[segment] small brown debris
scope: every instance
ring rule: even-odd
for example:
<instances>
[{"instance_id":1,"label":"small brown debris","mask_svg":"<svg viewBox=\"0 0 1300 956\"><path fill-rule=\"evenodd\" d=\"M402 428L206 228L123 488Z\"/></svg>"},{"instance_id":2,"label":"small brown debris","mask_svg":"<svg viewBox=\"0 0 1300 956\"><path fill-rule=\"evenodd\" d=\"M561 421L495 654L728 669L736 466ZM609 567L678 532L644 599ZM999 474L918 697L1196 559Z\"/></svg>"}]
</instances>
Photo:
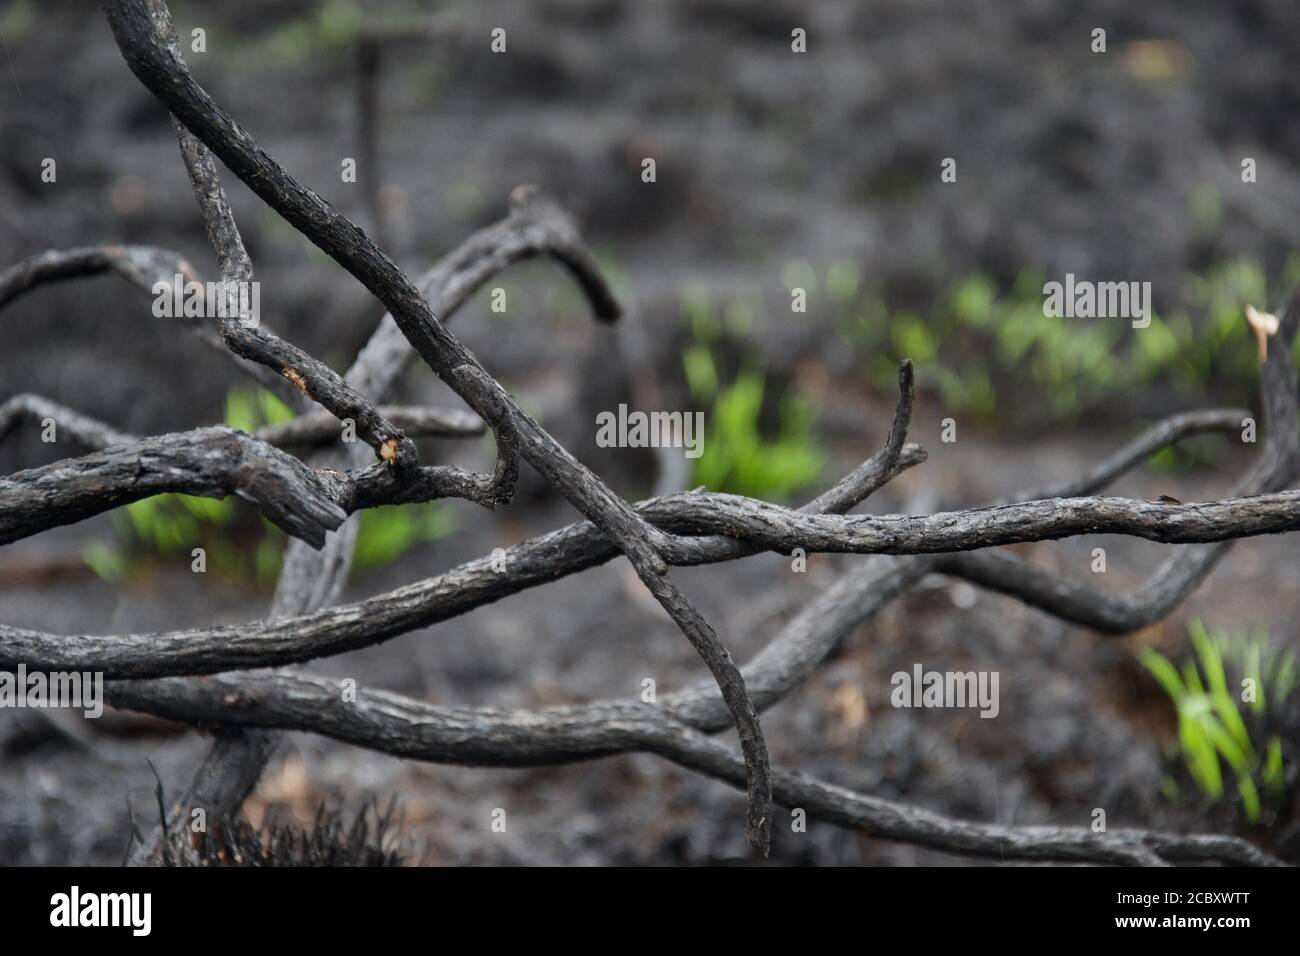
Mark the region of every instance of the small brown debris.
<instances>
[{"instance_id":1,"label":"small brown debris","mask_svg":"<svg viewBox=\"0 0 1300 956\"><path fill-rule=\"evenodd\" d=\"M869 715L868 706L862 689L857 683L847 682L839 685L832 693L829 708L835 714L845 727L851 730L857 730L867 722Z\"/></svg>"},{"instance_id":2,"label":"small brown debris","mask_svg":"<svg viewBox=\"0 0 1300 956\"><path fill-rule=\"evenodd\" d=\"M1246 319L1255 335L1258 349L1258 359L1262 363L1266 360L1268 338L1278 332L1280 323L1276 315L1257 310L1252 306L1247 304L1244 309Z\"/></svg>"}]
</instances>

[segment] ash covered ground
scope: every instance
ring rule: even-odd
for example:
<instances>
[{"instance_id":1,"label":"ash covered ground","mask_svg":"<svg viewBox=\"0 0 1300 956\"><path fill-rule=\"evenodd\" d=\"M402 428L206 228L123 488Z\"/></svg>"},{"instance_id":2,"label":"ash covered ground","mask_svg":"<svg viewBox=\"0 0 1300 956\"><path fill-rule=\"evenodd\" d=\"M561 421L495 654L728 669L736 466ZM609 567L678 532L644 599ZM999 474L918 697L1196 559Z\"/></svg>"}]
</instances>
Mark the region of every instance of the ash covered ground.
<instances>
[{"instance_id":1,"label":"ash covered ground","mask_svg":"<svg viewBox=\"0 0 1300 956\"><path fill-rule=\"evenodd\" d=\"M884 440L895 395L864 380L865 357L824 307L792 316L784 272L791 261L857 263L892 306L921 309L953 279L978 270L1007 285L1024 269L1151 280L1159 309L1187 277L1227 257L1250 256L1275 271L1300 244L1300 133L1289 120L1300 100L1294 3L936 2L782 4L679 0L649 5L576 2L453 4L442 36L394 47L383 59L379 150L386 250L412 274L500 215L515 184L538 182L580 218L587 241L612 268L629 316L615 328L594 326L561 269L539 261L509 272L510 314L492 315L482 294L453 319L452 329L561 441L628 499L644 497L662 481L651 454L595 447L593 418L655 381L669 409L690 404L681 369L683 289L754 300L743 356L761 356L770 383L797 383L817 399L816 431L829 459L811 495L852 468ZM773 761L848 786L974 820L1085 826L1105 806L1109 825L1250 833L1230 806L1162 797L1173 709L1133 656L1141 643L1181 654L1189 619L1267 626L1276 640L1295 643L1300 575L1295 541L1281 537L1243 541L1169 621L1121 640L1064 625L1016 602L935 577L859 628L813 678L763 717ZM742 794L643 754L530 771L421 765L294 733L245 809L307 822L323 797L358 804L395 795L409 858L430 863L696 863L745 860ZM165 112L128 72L97 9L57 1L31 5L27 19L0 10L12 76L0 75L0 266L49 248L124 241L176 249L208 273L213 261ZM650 676L661 694L708 678L686 641L619 561L310 669L442 703L515 708L635 695ZM156 324L139 293L105 277L43 289L4 309L0 397L34 391L141 435L218 422L236 373L191 337ZM152 820L154 774L179 789L208 744L204 735L116 714L95 724L0 710L0 863L118 863L135 816ZM178 28L207 27L209 53L188 58L199 81L289 169L370 230L364 191L339 182L339 157L358 154L354 50L322 39L317 4L174 4ZM940 442L941 392L922 366L912 435L931 457L866 502L868 513L916 512L979 504L1029 484L1074 476L1159 416L1194 407L1253 404L1253 380L1135 389L1061 426L1025 412L1042 403L1028 385L997 420L963 427L957 445ZM67 634L160 630L253 619L266 613L267 591L189 573L187 562L160 562L125 584L100 581L79 559L86 542L115 536L107 516L8 546L0 557L0 620ZM264 318L279 333L341 370L372 330L383 308L227 174L224 179L261 282ZM804 575L776 555L674 573L742 662L837 575L868 572L872 558L813 556ZM349 581L345 601L409 583L578 517L529 474L512 505L492 513L450 501L455 531ZM1112 592L1132 590L1170 550L1133 539L1094 537L1020 547L1021 554ZM889 676L920 661L926 668L1000 672L1001 715L891 708ZM773 858L784 863L949 863L959 859L812 823L794 835L779 811ZM1224 496L1253 453L1223 443L1192 472L1133 472L1113 493L1191 501ZM0 446L6 473L61 458L30 429ZM490 448L477 442L422 441L424 459L486 467ZM412 370L394 399L415 404L454 401L427 370ZM1212 231L1197 219L1195 198L1212 187L1222 208ZM1255 837L1294 857L1296 833L1283 825ZM494 26L508 29L509 55L490 56L487 37ZM1259 182L1240 189L1240 156L1258 159ZM59 158L57 189L36 176L44 156ZM789 53L791 27L808 29L810 54ZM939 160L959 156L958 184L940 183ZM1088 574L1094 546L1108 549L1107 575ZM1108 29L1110 53L1088 50L1093 26ZM643 157L657 158L658 182L639 181ZM406 14L405 4L372 4L367 16ZM508 809L507 833L490 831L494 807Z\"/></svg>"}]
</instances>

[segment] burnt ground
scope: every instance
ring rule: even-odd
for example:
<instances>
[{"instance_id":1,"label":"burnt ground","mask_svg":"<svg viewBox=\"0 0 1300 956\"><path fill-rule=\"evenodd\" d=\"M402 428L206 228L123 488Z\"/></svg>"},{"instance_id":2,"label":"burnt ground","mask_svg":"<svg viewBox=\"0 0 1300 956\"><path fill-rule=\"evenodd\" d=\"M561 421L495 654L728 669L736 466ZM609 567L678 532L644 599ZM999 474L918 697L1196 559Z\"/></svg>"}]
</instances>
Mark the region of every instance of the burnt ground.
<instances>
[{"instance_id":1,"label":"burnt ground","mask_svg":"<svg viewBox=\"0 0 1300 956\"><path fill-rule=\"evenodd\" d=\"M381 157L388 250L413 272L498 215L513 185L538 181L577 213L632 309L627 328L594 329L557 270L537 263L510 274L511 315L491 316L482 297L455 319L456 332L576 452L626 496L644 496L656 480L647 457L595 449L588 421L627 398L636 375L661 382L669 408L682 404L680 296L687 287L760 298L748 345L775 378L820 381L818 431L832 455L822 481L841 475L883 439L893 400L854 374L864 360L821 307L791 317L781 271L790 260L856 262L900 305L920 303L950 279L978 269L1006 284L1022 269L1150 279L1159 305L1188 273L1241 254L1276 269L1300 239L1300 143L1294 130L1296 10L1289 2L1198 3L823 3L816 6L683 1L640 6L587 1L464 5L438 40L402 46L385 59ZM838 655L764 718L774 760L844 784L972 819L1088 825L1092 807L1106 807L1109 824L1230 831L1232 812L1160 797L1173 714L1132 657L1139 642L1181 653L1188 617L1224 626L1267 625L1276 639L1293 641L1299 604L1294 541L1245 541L1169 622L1119 641L1068 627L1008 600L935 579L858 630ZM658 863L744 859L741 794L643 755L530 771L427 767L296 734L246 808L309 817L322 795L357 802L396 795L412 855L429 862ZM52 248L118 240L175 248L208 271L212 261L164 113L126 71L99 15L73 3L16 4L0 12L14 82L0 84L0 263ZM445 703L521 707L635 693L652 676L662 693L705 677L692 652L619 561L369 650L313 665L315 670ZM4 310L0 396L34 390L140 434L217 421L234 374L196 343L156 323L137 293L102 278L40 291ZM0 863L117 862L128 834L126 806L150 813L154 768L173 786L206 746L203 737L114 716L94 727L0 711ZM315 5L229 3L218 14L176 4L178 27L207 26L210 52L189 59L202 83L288 167L370 228L361 187L338 184L338 157L358 154L351 46L302 38L292 29ZM879 513L976 504L1032 482L1074 474L1161 414L1196 405L1249 403L1253 383L1210 381L1193 401L1155 389L1046 432L1016 419L963 428L957 445L939 443L940 397L922 367L913 436L932 457L866 505ZM75 569L82 545L114 534L104 517L8 547L0 558L0 620L69 634L183 627L260 616L268 595L162 562L126 587ZM341 369L383 310L228 176L227 186L263 285L263 311L273 328ZM814 557L805 576L774 555L676 574L740 659L749 658L816 589L869 559ZM534 479L512 507L490 515L453 501L457 531L349 584L349 599L415 580L574 518ZM990 722L965 712L893 710L888 676L919 661L929 668L999 670L1003 712ZM1169 550L1142 542L1089 538L1022 548L1032 558L1119 592L1140 583ZM941 854L876 842L813 822L804 836L777 826L776 859L789 862L949 863ZM1220 443L1193 474L1134 473L1115 492L1196 500L1223 494L1249 457ZM0 449L6 471L40 464L53 456L30 432ZM1209 184L1222 199L1221 224L1210 233L1197 224L1191 197ZM403 380L401 400L447 402L446 391L417 370ZM483 464L484 448L424 442L427 459ZM1260 182L1240 189L1239 156L1259 158ZM488 30L507 27L510 54L486 54ZM790 26L809 29L810 54L789 55ZM939 184L938 159L959 156L959 183ZM1106 57L1087 51L1094 25L1110 31ZM1108 548L1109 573L1089 575L1090 549ZM42 157L58 158L58 185L38 182ZM641 157L658 158L659 182L639 183ZM491 808L508 809L508 833L489 832Z\"/></svg>"}]
</instances>

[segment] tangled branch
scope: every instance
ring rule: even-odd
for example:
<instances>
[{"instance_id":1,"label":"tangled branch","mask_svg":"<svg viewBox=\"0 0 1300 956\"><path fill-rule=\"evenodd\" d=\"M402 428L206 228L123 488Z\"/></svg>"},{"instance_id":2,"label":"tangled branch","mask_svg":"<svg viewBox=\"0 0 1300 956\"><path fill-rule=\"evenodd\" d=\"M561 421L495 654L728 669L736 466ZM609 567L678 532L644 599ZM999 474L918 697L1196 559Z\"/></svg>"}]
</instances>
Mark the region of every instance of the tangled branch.
<instances>
[{"instance_id":1,"label":"tangled branch","mask_svg":"<svg viewBox=\"0 0 1300 956\"><path fill-rule=\"evenodd\" d=\"M1261 368L1264 451L1227 499L1188 505L1095 495L1154 451L1198 432L1236 430L1249 413L1231 409L1188 413L1159 422L1078 479L985 506L925 515L853 515L848 513L904 470L925 462L925 450L906 441L914 397L912 365L901 364L897 408L884 446L835 486L797 510L749 498L698 491L630 503L617 496L530 417L443 324L486 280L523 258L546 254L566 266L601 321L617 319L619 306L568 215L534 186L515 190L506 219L474 235L415 284L359 228L282 168L188 73L163 0L103 0L110 30L132 72L172 113L180 148L224 283L251 282L252 266L217 173L215 159L363 284L389 309L347 373L340 374L236 309L195 331L259 380L290 391L299 417L251 435L221 426L140 439L38 396L18 395L0 406L0 440L22 421L52 418L90 453L0 478L0 545L161 492L243 497L293 537L268 620L148 634L58 635L0 624L0 667L102 671L114 706L224 729L181 802L228 814L254 785L282 730L303 730L411 759L490 766L535 766L644 751L747 790L747 838L763 854L770 846L773 801L876 836L970 855L1133 864L1204 861L1257 865L1278 861L1236 838L1050 827L1011 827L955 820L770 766L759 715L806 679L860 623L933 572L1010 595L1055 617L1113 634L1162 618L1201 582L1236 539L1300 528L1300 491L1287 490L1300 464L1297 391L1290 351L1300 319L1300 293L1293 295ZM289 665L370 646L623 555L709 668L713 682L664 696L655 703L614 700L520 712L439 706L376 690L343 704L333 683L293 671L230 673ZM491 507L511 501L522 461L526 462L587 519L438 575L361 601L332 607L348 571L358 509L457 496ZM807 604L744 669L670 578L669 569L795 550L878 555ZM1102 532L1186 546L1131 595L1104 595L992 547ZM44 283L114 271L141 289L194 267L163 249L109 246L44 253L0 273L0 306ZM379 403L415 354L467 403L472 413L386 406ZM493 433L497 460L491 475L420 463L412 435L462 436ZM334 447L343 420L354 421L362 446ZM708 736L731 726L740 740L740 755ZM157 839L141 843L137 862L159 848ZM316 449L305 461L282 449Z\"/></svg>"}]
</instances>

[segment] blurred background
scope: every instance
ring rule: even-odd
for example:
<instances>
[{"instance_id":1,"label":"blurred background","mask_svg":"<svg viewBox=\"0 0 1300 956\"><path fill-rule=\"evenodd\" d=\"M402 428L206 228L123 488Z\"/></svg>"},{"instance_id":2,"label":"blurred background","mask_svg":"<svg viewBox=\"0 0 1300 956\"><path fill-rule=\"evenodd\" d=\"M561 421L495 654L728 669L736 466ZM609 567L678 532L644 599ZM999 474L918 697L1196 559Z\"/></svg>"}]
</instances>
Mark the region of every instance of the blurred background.
<instances>
[{"instance_id":1,"label":"blurred background","mask_svg":"<svg viewBox=\"0 0 1300 956\"><path fill-rule=\"evenodd\" d=\"M973 506L1029 485L1074 476L1161 416L1207 406L1257 407L1257 361L1241 306L1278 307L1300 274L1299 10L1292 0L849 2L539 0L533 3L171 3L179 35L203 28L207 52L185 54L197 79L277 160L366 229L413 276L503 213L512 187L537 182L573 212L629 312L618 326L597 326L564 270L537 260L500 276L509 307L493 313L485 289L453 319L454 331L546 427L628 499L700 485L786 502L812 497L874 451L889 428L900 358L917 363L917 405L911 435L931 456L866 503L881 513ZM1294 537L1245 541L1171 619L1125 639L1104 638L938 577L868 621L815 676L764 717L773 760L866 791L976 820L1087 826L1101 806L1110 824L1242 833L1295 860L1300 854L1296 796L1300 695L1293 694L1300 574ZM414 764L295 734L246 806L249 818L309 822L319 801L397 800L405 858L430 863L687 863L745 859L741 794L643 755L544 770L484 770ZM0 1L0 268L47 249L122 242L173 248L211 279L216 270L166 112L126 69L97 8L64 0ZM648 676L663 694L707 676L689 647L620 561L313 669L441 703L525 707L637 694ZM0 620L68 634L161 630L264 615L285 541L245 506L166 496L10 546L0 556ZM153 434L223 421L249 429L289 413L193 338L151 317L149 298L113 276L42 287L0 314L0 399L33 391L134 433ZM126 803L151 820L153 763L169 788L186 783L206 738L121 714L93 724L0 710L0 863L118 862L129 832ZM262 318L272 329L343 371L384 311L363 289L227 173L223 178L262 287ZM490 514L458 501L367 512L348 600L414 581L574 519L575 513L530 474L512 506ZM805 575L771 554L675 575L743 661L837 575L866 570L870 558L811 556ZM1159 454L1115 485L1115 494L1200 500L1224 495L1256 451L1229 436L1204 436ZM646 450L596 448L595 413L651 395L658 408L705 412L705 456L672 466ZM1093 536L1018 548L1022 555L1108 592L1132 591L1171 550L1136 540ZM914 665L1001 672L1001 715L892 709L888 676ZM1041 286L1068 273L1098 281L1150 281L1156 318L1141 332L1121 320L1045 320ZM1215 659L1266 675L1266 701L1242 709L1245 743L1204 757L1213 726L1178 724ZM777 826L775 857L785 862L910 864L956 860L810 822L806 835ZM67 456L29 427L0 445L5 473ZM491 442L422 441L423 458L483 468ZM456 401L424 368L411 369L393 399L446 406ZM1152 652L1175 665L1177 685L1154 679ZM189 550L208 548L209 574L190 574ZM509 810L508 833L490 832L493 807ZM1107 548L1107 574L1090 573L1092 548ZM357 182L341 182L342 159L358 159ZM943 418L957 421L958 442L939 441ZM43 158L57 160L57 183L41 182ZM793 288L807 290L807 312L791 312ZM793 29L806 30L807 53L791 51ZM506 53L490 51L493 29L505 29ZM956 182L940 181L944 159L956 159Z\"/></svg>"}]
</instances>

